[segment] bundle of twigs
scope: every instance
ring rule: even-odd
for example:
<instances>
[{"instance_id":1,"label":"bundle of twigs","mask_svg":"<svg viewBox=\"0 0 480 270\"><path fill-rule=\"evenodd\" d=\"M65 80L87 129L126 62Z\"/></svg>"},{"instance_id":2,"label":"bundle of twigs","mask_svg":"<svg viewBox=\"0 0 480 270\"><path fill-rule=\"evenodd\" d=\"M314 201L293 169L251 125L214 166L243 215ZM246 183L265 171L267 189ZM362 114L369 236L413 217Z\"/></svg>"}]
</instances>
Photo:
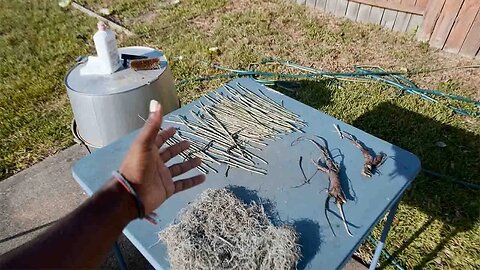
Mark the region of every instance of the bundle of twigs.
<instances>
[{"instance_id":1,"label":"bundle of twigs","mask_svg":"<svg viewBox=\"0 0 480 270\"><path fill-rule=\"evenodd\" d=\"M302 121L298 115L288 110L282 105L277 103L259 90L260 94L251 91L239 83L235 87L224 85L225 92L221 93L216 92L205 96L208 102L200 102L194 107L198 110L190 110L190 117L178 115L173 119L164 120L186 127L177 131L178 139L191 141L191 151L183 154L185 159L188 155L201 157L204 162L200 168L204 173L210 171L219 172L211 165L222 164L260 174L266 175L267 171L257 165L261 163L268 164L267 160L255 153L259 151L271 141L293 132L303 132L302 128L306 126L306 122Z\"/></svg>"}]
</instances>

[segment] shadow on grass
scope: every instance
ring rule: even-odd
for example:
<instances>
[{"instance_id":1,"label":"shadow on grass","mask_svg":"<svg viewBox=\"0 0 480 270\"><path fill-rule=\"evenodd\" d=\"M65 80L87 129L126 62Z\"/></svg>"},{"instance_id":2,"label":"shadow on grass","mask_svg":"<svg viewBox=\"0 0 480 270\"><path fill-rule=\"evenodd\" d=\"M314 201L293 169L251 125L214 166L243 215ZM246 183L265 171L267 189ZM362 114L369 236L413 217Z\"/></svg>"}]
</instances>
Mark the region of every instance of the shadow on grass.
<instances>
[{"instance_id":1,"label":"shadow on grass","mask_svg":"<svg viewBox=\"0 0 480 270\"><path fill-rule=\"evenodd\" d=\"M321 80L317 81L304 80L292 81L277 82L275 86L270 87L284 94L301 102L317 109L327 105L331 103L332 91L331 87L327 87L331 80Z\"/></svg>"},{"instance_id":2,"label":"shadow on grass","mask_svg":"<svg viewBox=\"0 0 480 270\"><path fill-rule=\"evenodd\" d=\"M371 111L354 120L353 125L371 134L407 150L418 156L422 162L422 168L437 172L470 182L479 184L477 179L480 174L480 136L470 132L444 124L414 112L399 107L389 102L384 102ZM460 232L471 230L479 217L480 202L478 191L471 190L453 182L441 179L420 173L414 182L410 190L406 192L402 202L415 207L429 215L431 220L423 226L408 239L404 243L393 255L399 254L423 232L427 230L433 219L445 222L441 233L442 239L430 253L424 255L420 263L414 268L423 268L430 261L436 257L438 252L453 238ZM399 166L402 166L401 160L396 160Z\"/></svg>"}]
</instances>

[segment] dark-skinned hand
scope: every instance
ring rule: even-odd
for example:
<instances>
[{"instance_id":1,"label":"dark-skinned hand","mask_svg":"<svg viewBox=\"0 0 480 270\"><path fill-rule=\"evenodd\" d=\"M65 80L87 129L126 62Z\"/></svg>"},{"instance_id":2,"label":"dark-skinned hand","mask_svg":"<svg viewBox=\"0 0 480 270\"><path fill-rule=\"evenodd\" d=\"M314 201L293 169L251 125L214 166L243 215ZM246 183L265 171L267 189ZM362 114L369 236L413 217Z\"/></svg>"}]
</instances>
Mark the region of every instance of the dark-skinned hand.
<instances>
[{"instance_id":1,"label":"dark-skinned hand","mask_svg":"<svg viewBox=\"0 0 480 270\"><path fill-rule=\"evenodd\" d=\"M143 202L146 214L151 213L163 203L168 198L174 194L202 183L205 179L205 175L201 174L196 176L175 181L171 178L183 174L200 165L202 161L198 158L192 159L166 167L165 163L183 151L189 148L189 141L183 141L167 148L160 150L163 144L176 133L175 128L168 128L159 132L162 121L162 107L158 104L155 109L155 112L151 113L143 128L129 150L119 169L122 174L132 183L139 196Z\"/></svg>"}]
</instances>

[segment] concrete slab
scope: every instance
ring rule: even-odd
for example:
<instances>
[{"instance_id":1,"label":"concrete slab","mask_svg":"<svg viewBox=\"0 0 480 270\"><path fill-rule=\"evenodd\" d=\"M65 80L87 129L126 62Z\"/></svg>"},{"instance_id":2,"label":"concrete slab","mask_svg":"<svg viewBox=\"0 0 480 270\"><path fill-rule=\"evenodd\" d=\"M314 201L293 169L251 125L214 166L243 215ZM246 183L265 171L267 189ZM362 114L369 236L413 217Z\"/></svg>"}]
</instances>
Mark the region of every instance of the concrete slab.
<instances>
[{"instance_id":1,"label":"concrete slab","mask_svg":"<svg viewBox=\"0 0 480 270\"><path fill-rule=\"evenodd\" d=\"M0 255L7 252L34 238L56 221L74 209L88 197L74 180L71 175L71 167L73 163L87 154L86 150L79 145L75 145L5 180L0 182L0 239ZM125 237L121 236L118 241L127 265L131 269L152 269L148 262ZM108 257L100 269L119 269L112 252ZM353 270L366 269L364 266L352 259L344 269Z\"/></svg>"},{"instance_id":2,"label":"concrete slab","mask_svg":"<svg viewBox=\"0 0 480 270\"><path fill-rule=\"evenodd\" d=\"M369 268L367 267L358 261L353 258L347 263L347 264L344 268L344 270L364 270Z\"/></svg>"},{"instance_id":3,"label":"concrete slab","mask_svg":"<svg viewBox=\"0 0 480 270\"><path fill-rule=\"evenodd\" d=\"M43 230L38 228L50 223L62 217L73 209L86 199L86 195L71 177L71 167L72 163L84 156L87 152L78 145L76 145L53 156L11 177L0 182L0 214L3 218L0 221L0 253L3 253L27 241ZM27 231L32 231L19 237L11 238Z\"/></svg>"},{"instance_id":4,"label":"concrete slab","mask_svg":"<svg viewBox=\"0 0 480 270\"><path fill-rule=\"evenodd\" d=\"M70 212L83 202L88 197L71 176L71 167L74 162L89 153L79 145L75 145L11 177L0 182L0 238L0 254L5 253L31 240L44 231L56 221ZM118 241L128 266L133 269L147 269L151 266L128 240L123 235ZM110 253L101 269L115 269L117 266L114 255Z\"/></svg>"}]
</instances>

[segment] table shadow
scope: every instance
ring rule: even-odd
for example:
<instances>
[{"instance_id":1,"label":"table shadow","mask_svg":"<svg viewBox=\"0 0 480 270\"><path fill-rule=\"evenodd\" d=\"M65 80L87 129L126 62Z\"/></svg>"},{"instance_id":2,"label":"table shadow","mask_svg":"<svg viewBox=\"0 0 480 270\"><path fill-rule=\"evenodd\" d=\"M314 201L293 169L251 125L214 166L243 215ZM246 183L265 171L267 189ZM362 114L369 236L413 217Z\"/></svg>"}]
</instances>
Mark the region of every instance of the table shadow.
<instances>
[{"instance_id":1,"label":"table shadow","mask_svg":"<svg viewBox=\"0 0 480 270\"><path fill-rule=\"evenodd\" d=\"M282 225L283 224L276 210L275 204L271 200L258 196L257 191L248 189L248 188L241 186L234 185L230 185L224 188L231 192L239 199L245 204L249 205L253 202L258 205L261 205L270 221L276 226Z\"/></svg>"},{"instance_id":2,"label":"table shadow","mask_svg":"<svg viewBox=\"0 0 480 270\"><path fill-rule=\"evenodd\" d=\"M442 238L431 251L422 255L422 260L413 268L423 268L443 250L447 243L459 233L472 230L479 219L480 199L479 189L470 188L458 181L462 181L479 185L480 165L480 136L468 131L435 120L415 112L400 107L390 102L384 102L354 121L353 125L367 132L413 153L421 159L423 169L454 177L442 179L422 171L402 198L402 203L412 206L428 215L430 219L443 221L444 225L441 230ZM399 255L430 226L431 220L409 237L404 240L402 245L393 252L394 256ZM400 158L393 158L398 169L391 177L404 174L406 165L402 162L401 153L397 153Z\"/></svg>"},{"instance_id":3,"label":"table shadow","mask_svg":"<svg viewBox=\"0 0 480 270\"><path fill-rule=\"evenodd\" d=\"M275 85L270 87L288 96L312 107L318 109L330 104L332 96L332 87L329 87L329 83L333 83L333 80L325 79L314 81L309 80L287 81L277 81Z\"/></svg>"},{"instance_id":4,"label":"table shadow","mask_svg":"<svg viewBox=\"0 0 480 270\"><path fill-rule=\"evenodd\" d=\"M297 265L297 269L305 269L320 250L320 248L322 241L322 237L320 233L320 227L318 223L310 219L302 219L296 220L292 223L293 228L295 229L299 236L298 244L300 245L301 257Z\"/></svg>"}]
</instances>

